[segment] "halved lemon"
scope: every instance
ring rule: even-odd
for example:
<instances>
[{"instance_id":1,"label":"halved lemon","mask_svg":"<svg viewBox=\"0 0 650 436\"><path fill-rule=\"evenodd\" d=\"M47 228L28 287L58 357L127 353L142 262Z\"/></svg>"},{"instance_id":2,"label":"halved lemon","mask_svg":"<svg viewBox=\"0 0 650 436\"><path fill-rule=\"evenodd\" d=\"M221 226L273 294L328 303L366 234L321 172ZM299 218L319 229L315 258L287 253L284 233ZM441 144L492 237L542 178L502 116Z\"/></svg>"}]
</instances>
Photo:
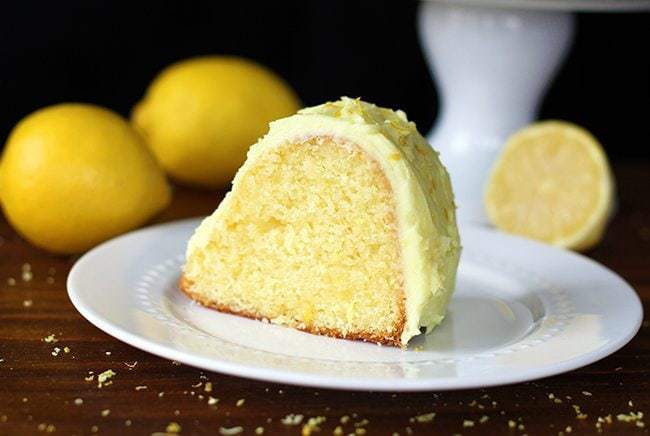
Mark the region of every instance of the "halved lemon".
<instances>
[{"instance_id":1,"label":"halved lemon","mask_svg":"<svg viewBox=\"0 0 650 436\"><path fill-rule=\"evenodd\" d=\"M606 155L600 143L588 131L571 123L560 121L543 121L526 127L512 135L508 140L490 175L486 188L484 200L487 213L493 224L503 231L546 242L555 245L576 250L586 250L599 242L603 235L613 203L614 182Z\"/></svg>"}]
</instances>

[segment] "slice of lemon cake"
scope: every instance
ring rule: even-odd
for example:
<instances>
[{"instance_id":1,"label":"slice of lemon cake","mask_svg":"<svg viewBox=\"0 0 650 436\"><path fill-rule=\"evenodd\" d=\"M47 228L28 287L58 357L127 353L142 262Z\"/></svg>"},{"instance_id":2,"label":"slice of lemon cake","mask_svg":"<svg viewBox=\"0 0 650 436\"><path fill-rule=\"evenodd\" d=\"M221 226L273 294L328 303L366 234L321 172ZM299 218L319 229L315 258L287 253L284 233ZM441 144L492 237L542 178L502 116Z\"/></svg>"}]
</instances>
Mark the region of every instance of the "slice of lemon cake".
<instances>
[{"instance_id":1,"label":"slice of lemon cake","mask_svg":"<svg viewBox=\"0 0 650 436\"><path fill-rule=\"evenodd\" d=\"M353 99L343 98L339 101L301 110L296 115L270 123L270 131L250 149L247 160L234 178L232 189L214 213L203 221L189 241L181 285L182 290L201 304L222 311L285 325L314 333L405 347L410 338L440 323L453 290L460 251L453 196L448 175L437 155L404 114Z\"/></svg>"}]
</instances>

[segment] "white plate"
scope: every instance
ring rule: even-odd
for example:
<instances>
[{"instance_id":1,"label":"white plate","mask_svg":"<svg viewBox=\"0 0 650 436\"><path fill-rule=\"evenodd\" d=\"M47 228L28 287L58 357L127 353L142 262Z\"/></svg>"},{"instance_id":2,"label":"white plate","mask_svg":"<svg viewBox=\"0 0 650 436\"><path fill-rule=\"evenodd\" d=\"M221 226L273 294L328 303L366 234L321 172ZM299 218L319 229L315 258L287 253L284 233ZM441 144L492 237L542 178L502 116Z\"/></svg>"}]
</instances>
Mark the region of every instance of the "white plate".
<instances>
[{"instance_id":1,"label":"white plate","mask_svg":"<svg viewBox=\"0 0 650 436\"><path fill-rule=\"evenodd\" d=\"M461 229L464 247L458 278L458 284L445 321L428 336L415 338L406 351L374 344L323 337L218 312L198 306L177 289L186 241L200 221L193 219L147 228L116 238L90 251L75 264L68 278L69 297L81 314L100 329L129 344L154 354L205 369L239 376L284 383L332 388L393 391L439 390L480 387L526 381L561 373L592 363L616 351L631 339L639 328L642 317L641 304L633 289L615 274L591 260L569 252L482 228L466 226Z\"/></svg>"}]
</instances>

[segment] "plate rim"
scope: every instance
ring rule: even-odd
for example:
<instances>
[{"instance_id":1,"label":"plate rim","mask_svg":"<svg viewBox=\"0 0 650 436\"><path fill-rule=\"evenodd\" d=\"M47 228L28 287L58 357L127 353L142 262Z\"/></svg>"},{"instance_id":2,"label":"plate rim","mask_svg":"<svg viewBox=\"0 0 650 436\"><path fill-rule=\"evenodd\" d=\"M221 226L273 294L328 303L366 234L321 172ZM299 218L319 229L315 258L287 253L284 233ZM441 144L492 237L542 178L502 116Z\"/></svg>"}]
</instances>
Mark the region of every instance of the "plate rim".
<instances>
[{"instance_id":1,"label":"plate rim","mask_svg":"<svg viewBox=\"0 0 650 436\"><path fill-rule=\"evenodd\" d=\"M568 255L603 270L621 281L628 296L634 304L635 318L631 329L625 334L591 351L562 362L486 377L477 376L451 377L424 379L369 379L349 378L305 373L300 371L281 370L242 363L229 362L192 354L169 345L160 343L143 335L129 331L105 319L86 304L81 292L77 292L76 281L80 270L104 249L125 239L135 237L143 233L155 231L167 227L188 225L193 222L199 223L204 217L196 217L158 224L133 231L104 242L86 253L77 260L71 269L66 282L68 295L73 305L86 320L104 332L127 344L160 357L180 362L190 366L223 374L269 382L328 389L394 392L438 391L487 387L505 385L535 380L560 374L586 366L612 354L619 350L635 337L642 324L643 310L641 300L631 285L620 275L594 260L581 254L516 236L502 233L484 226L462 223L460 227L473 228L479 231L498 233L499 237L509 238L546 249L555 250L563 255Z\"/></svg>"}]
</instances>

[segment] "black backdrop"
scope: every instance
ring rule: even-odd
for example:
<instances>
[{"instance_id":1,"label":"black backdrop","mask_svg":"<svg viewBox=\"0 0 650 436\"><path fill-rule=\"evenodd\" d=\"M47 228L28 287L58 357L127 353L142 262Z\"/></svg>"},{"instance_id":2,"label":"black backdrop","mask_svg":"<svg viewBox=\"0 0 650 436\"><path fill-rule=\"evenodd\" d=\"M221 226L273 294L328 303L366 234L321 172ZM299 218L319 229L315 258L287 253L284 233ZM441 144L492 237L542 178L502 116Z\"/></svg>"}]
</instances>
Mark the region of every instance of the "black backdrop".
<instances>
[{"instance_id":1,"label":"black backdrop","mask_svg":"<svg viewBox=\"0 0 650 436\"><path fill-rule=\"evenodd\" d=\"M0 119L1 145L14 124L25 115L42 106L65 101L90 102L106 106L127 115L157 71L173 61L191 56L214 53L236 54L252 58L271 67L292 84L305 104L310 105L337 98L342 95L359 96L382 105L403 108L425 133L432 124L436 113L436 93L419 47L415 24L416 3L409 1L298 0L294 1L132 1L128 2L76 0L56 2L46 1L2 2L0 9L0 93L2 100ZM567 119L585 126L601 139L613 159L650 158L650 13L638 14L580 14L578 21L578 33L569 59L543 104L541 117Z\"/></svg>"}]
</instances>

